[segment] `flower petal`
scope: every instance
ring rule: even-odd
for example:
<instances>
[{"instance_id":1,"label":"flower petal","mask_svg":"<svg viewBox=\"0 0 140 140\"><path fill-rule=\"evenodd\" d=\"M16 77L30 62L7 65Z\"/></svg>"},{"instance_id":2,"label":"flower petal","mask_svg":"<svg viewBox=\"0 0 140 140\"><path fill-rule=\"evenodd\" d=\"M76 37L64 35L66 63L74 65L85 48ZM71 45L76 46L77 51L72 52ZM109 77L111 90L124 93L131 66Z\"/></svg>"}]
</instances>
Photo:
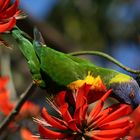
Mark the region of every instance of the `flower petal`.
<instances>
[{"instance_id":1,"label":"flower petal","mask_svg":"<svg viewBox=\"0 0 140 140\"><path fill-rule=\"evenodd\" d=\"M38 115L40 111L40 107L36 104L30 101L26 101L21 108L19 113L16 117L16 120L20 120L28 117L34 117L38 116Z\"/></svg>"},{"instance_id":2,"label":"flower petal","mask_svg":"<svg viewBox=\"0 0 140 140\"><path fill-rule=\"evenodd\" d=\"M79 88L77 92L78 92L76 98L76 108L77 110L80 106L81 107L82 104L83 106L83 100L84 102L83 97L86 97L87 98L88 93L90 89L91 85L84 84L81 88Z\"/></svg>"},{"instance_id":3,"label":"flower petal","mask_svg":"<svg viewBox=\"0 0 140 140\"><path fill-rule=\"evenodd\" d=\"M120 119L107 123L106 123L100 126L99 129L112 129L123 128L129 124L130 122L130 117L125 117Z\"/></svg>"},{"instance_id":4,"label":"flower petal","mask_svg":"<svg viewBox=\"0 0 140 140\"><path fill-rule=\"evenodd\" d=\"M2 89L5 88L7 83L8 83L9 79L8 77L1 77L0 80L0 90L4 90Z\"/></svg>"},{"instance_id":5,"label":"flower petal","mask_svg":"<svg viewBox=\"0 0 140 140\"><path fill-rule=\"evenodd\" d=\"M2 11L4 6L2 6L6 3L5 2L4 0L0 0L0 13Z\"/></svg>"},{"instance_id":6,"label":"flower petal","mask_svg":"<svg viewBox=\"0 0 140 140\"><path fill-rule=\"evenodd\" d=\"M67 92L63 91L59 93L55 96L55 103L59 106L63 105L64 103L65 105L65 101L66 93Z\"/></svg>"},{"instance_id":7,"label":"flower petal","mask_svg":"<svg viewBox=\"0 0 140 140\"><path fill-rule=\"evenodd\" d=\"M60 108L59 109L62 114L63 119L67 122L71 121L72 119L71 115L68 110L68 104L66 102L64 105L60 106Z\"/></svg>"},{"instance_id":8,"label":"flower petal","mask_svg":"<svg viewBox=\"0 0 140 140\"><path fill-rule=\"evenodd\" d=\"M27 129L26 128L22 128L20 131L22 139L23 140L40 140L37 138L33 137L32 133Z\"/></svg>"},{"instance_id":9,"label":"flower petal","mask_svg":"<svg viewBox=\"0 0 140 140\"><path fill-rule=\"evenodd\" d=\"M3 19L7 19L13 17L16 13L18 8L19 2L19 0L17 0L13 3L15 4L11 4L13 5L11 6L7 9L4 11L0 13L0 18Z\"/></svg>"},{"instance_id":10,"label":"flower petal","mask_svg":"<svg viewBox=\"0 0 140 140\"><path fill-rule=\"evenodd\" d=\"M104 130L96 130L90 131L86 133L85 134L90 137L99 136L97 137L108 138L116 137L116 139L119 138L126 136L129 132L134 126L134 125L133 121L132 123L129 123L126 127L118 129Z\"/></svg>"},{"instance_id":11,"label":"flower petal","mask_svg":"<svg viewBox=\"0 0 140 140\"><path fill-rule=\"evenodd\" d=\"M71 130L79 132L81 132L78 128L76 124L76 121L74 119L72 120L69 122L68 121L68 126Z\"/></svg>"},{"instance_id":12,"label":"flower petal","mask_svg":"<svg viewBox=\"0 0 140 140\"><path fill-rule=\"evenodd\" d=\"M102 97L94 108L90 113L88 117L87 122L90 123L90 121L98 115L102 108L104 104L104 102L109 95L111 94L112 90L109 90L109 91L105 93L103 97Z\"/></svg>"},{"instance_id":13,"label":"flower petal","mask_svg":"<svg viewBox=\"0 0 140 140\"><path fill-rule=\"evenodd\" d=\"M63 139L67 137L68 137L68 135L63 133L54 131L44 127L43 126L39 124L39 128L38 126L39 132L43 138L56 139Z\"/></svg>"},{"instance_id":14,"label":"flower petal","mask_svg":"<svg viewBox=\"0 0 140 140\"><path fill-rule=\"evenodd\" d=\"M91 89L88 94L87 98L88 104L90 104L100 99L106 92L100 91L96 91Z\"/></svg>"},{"instance_id":15,"label":"flower petal","mask_svg":"<svg viewBox=\"0 0 140 140\"><path fill-rule=\"evenodd\" d=\"M131 113L132 111L132 109L130 105L124 104L119 104L112 106L112 107L116 108L112 111L114 112L112 112L104 119L97 125L99 125L112 121L117 119L125 115L127 115Z\"/></svg>"},{"instance_id":16,"label":"flower petal","mask_svg":"<svg viewBox=\"0 0 140 140\"><path fill-rule=\"evenodd\" d=\"M67 130L68 128L65 126L65 123L62 123L62 122L60 123L60 121L58 122L58 117L57 120L50 115L48 114L47 110L44 108L42 109L42 114L41 114L42 116L49 124L52 125L52 127L60 129L60 130ZM60 120L60 119L59 120Z\"/></svg>"},{"instance_id":17,"label":"flower petal","mask_svg":"<svg viewBox=\"0 0 140 140\"><path fill-rule=\"evenodd\" d=\"M127 136L126 135L125 140L135 140L135 138L131 136Z\"/></svg>"},{"instance_id":18,"label":"flower petal","mask_svg":"<svg viewBox=\"0 0 140 140\"><path fill-rule=\"evenodd\" d=\"M3 91L5 92L0 93L0 110L5 116L9 115L9 114L12 110L14 106L10 101L8 95L9 94L7 90Z\"/></svg>"},{"instance_id":19,"label":"flower petal","mask_svg":"<svg viewBox=\"0 0 140 140\"><path fill-rule=\"evenodd\" d=\"M87 116L87 111L88 107L86 98L84 97L80 100L84 100L82 101L81 102L81 107L80 105L78 109L76 106L76 109L74 113L74 119L75 119L77 124L81 126L82 126L82 124L85 120L86 114Z\"/></svg>"},{"instance_id":20,"label":"flower petal","mask_svg":"<svg viewBox=\"0 0 140 140\"><path fill-rule=\"evenodd\" d=\"M109 115L111 109L109 108L107 109L106 109L101 112L100 113L97 117L96 116L94 120L94 118L92 119L91 117L91 119L87 125L88 126L87 129L88 130L92 129L94 126L94 128L98 128L100 126L98 125L99 123L100 122Z\"/></svg>"},{"instance_id":21,"label":"flower petal","mask_svg":"<svg viewBox=\"0 0 140 140\"><path fill-rule=\"evenodd\" d=\"M12 19L7 22L8 23L0 24L0 33L11 30L16 23L16 19L14 18L12 18Z\"/></svg>"},{"instance_id":22,"label":"flower petal","mask_svg":"<svg viewBox=\"0 0 140 140\"><path fill-rule=\"evenodd\" d=\"M105 138L97 136L95 136L95 135L90 137L90 136L91 135L87 136L91 138L89 139L92 140L115 140L116 138L117 137Z\"/></svg>"},{"instance_id":23,"label":"flower petal","mask_svg":"<svg viewBox=\"0 0 140 140\"><path fill-rule=\"evenodd\" d=\"M9 5L10 4L10 0L0 0L4 2L4 3L1 4L1 2L0 3L1 7L1 11L5 10Z\"/></svg>"}]
</instances>

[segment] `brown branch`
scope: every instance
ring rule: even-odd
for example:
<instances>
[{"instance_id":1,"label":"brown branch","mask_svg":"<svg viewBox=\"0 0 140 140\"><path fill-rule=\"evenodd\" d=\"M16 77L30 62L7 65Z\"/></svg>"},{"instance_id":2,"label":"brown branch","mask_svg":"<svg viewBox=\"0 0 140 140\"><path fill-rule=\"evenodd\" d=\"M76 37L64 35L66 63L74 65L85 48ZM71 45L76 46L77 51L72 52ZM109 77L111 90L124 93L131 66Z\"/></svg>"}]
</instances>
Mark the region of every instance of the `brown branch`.
<instances>
[{"instance_id":1,"label":"brown branch","mask_svg":"<svg viewBox=\"0 0 140 140\"><path fill-rule=\"evenodd\" d=\"M6 117L0 125L0 134L7 128L9 124L15 117L19 112L22 106L31 94L34 93L35 89L36 89L36 85L32 83L20 97L20 98L15 107L11 112L9 115L9 116Z\"/></svg>"}]
</instances>

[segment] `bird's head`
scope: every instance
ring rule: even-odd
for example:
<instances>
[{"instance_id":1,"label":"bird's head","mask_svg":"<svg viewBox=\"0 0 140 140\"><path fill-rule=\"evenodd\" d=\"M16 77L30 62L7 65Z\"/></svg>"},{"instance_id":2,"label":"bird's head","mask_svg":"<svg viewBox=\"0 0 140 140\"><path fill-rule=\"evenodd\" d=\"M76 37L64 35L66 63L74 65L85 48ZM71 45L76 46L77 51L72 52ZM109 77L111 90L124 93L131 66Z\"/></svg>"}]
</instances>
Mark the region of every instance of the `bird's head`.
<instances>
[{"instance_id":1,"label":"bird's head","mask_svg":"<svg viewBox=\"0 0 140 140\"><path fill-rule=\"evenodd\" d=\"M133 109L137 108L140 103L140 88L137 82L133 78L129 76L130 77L124 77L127 78L122 81L116 82L112 82L110 85L110 86L113 90L113 94L114 92L113 96L119 100L119 101L124 102L131 105L133 108Z\"/></svg>"}]
</instances>

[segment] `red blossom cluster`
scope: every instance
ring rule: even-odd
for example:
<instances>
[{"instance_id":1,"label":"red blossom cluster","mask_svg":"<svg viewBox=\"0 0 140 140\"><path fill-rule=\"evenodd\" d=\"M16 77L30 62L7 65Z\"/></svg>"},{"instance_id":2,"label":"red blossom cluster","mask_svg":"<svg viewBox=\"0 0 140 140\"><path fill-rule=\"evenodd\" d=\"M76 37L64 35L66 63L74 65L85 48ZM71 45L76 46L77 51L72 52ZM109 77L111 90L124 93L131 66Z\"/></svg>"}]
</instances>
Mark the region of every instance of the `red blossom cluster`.
<instances>
[{"instance_id":1,"label":"red blossom cluster","mask_svg":"<svg viewBox=\"0 0 140 140\"><path fill-rule=\"evenodd\" d=\"M16 23L16 19L20 13L20 10L18 10L19 0L15 0L14 4L10 5L10 0L0 0L0 33L11 30L14 26Z\"/></svg>"},{"instance_id":2,"label":"red blossom cluster","mask_svg":"<svg viewBox=\"0 0 140 140\"><path fill-rule=\"evenodd\" d=\"M116 139L125 137L134 126L134 124L127 115L131 113L132 111L131 106L126 104L122 104L120 103L112 105L104 109L103 107L105 101L112 91L110 90L105 93L99 100L97 104L89 111L88 96L88 94L95 94L92 92L90 92L90 85L85 84L85 85L78 89L74 98L75 102L74 108L71 108L71 107L68 102L67 103L66 97L69 93L65 92L61 92L56 96L55 103L52 105L58 115L56 116L50 114L49 111L44 108L42 110L42 116L43 120L41 120L37 119L37 120L39 127L39 132L41 136L41 138L52 139L61 139L72 140L77 139L110 140L114 140Z\"/></svg>"},{"instance_id":3,"label":"red blossom cluster","mask_svg":"<svg viewBox=\"0 0 140 140\"><path fill-rule=\"evenodd\" d=\"M4 115L2 116L8 116L10 113L14 108L16 103L12 103L9 98L9 96L10 92L8 91L6 87L8 80L8 78L6 77L1 77L0 80L0 113ZM26 101L23 105L19 113L16 117L14 121L10 123L9 128L9 129L13 128L12 129L16 127L16 124L17 122L22 120L28 117L33 117L34 115L34 117L38 115L40 111L40 107L32 102L30 101ZM33 138L31 139L32 135L31 133L28 129L22 128L21 129L21 135L23 140L33 140L37 140L37 138ZM29 136L30 134L30 138ZM27 138L28 136L28 139Z\"/></svg>"},{"instance_id":4,"label":"red blossom cluster","mask_svg":"<svg viewBox=\"0 0 140 140\"><path fill-rule=\"evenodd\" d=\"M1 78L0 79L0 112L4 114L5 116L9 115L10 111L11 112L14 107L16 103L17 102L13 103L11 102L9 98L9 94L11 93L7 90L6 85L8 81L8 78L7 77L3 77ZM17 117L15 118L18 119L22 119L28 117L37 116L39 112L40 108L39 106L30 101L26 101L23 105Z\"/></svg>"}]
</instances>

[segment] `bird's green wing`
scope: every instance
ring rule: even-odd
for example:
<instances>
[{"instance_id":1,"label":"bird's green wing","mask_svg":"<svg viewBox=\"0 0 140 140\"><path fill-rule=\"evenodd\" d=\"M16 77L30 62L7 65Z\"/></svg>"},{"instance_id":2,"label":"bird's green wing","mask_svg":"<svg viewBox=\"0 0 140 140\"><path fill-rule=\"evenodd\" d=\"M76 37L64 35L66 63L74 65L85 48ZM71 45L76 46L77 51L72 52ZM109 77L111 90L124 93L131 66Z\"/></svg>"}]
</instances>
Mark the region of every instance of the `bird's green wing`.
<instances>
[{"instance_id":1,"label":"bird's green wing","mask_svg":"<svg viewBox=\"0 0 140 140\"><path fill-rule=\"evenodd\" d=\"M75 56L73 56L69 54L67 54L67 58L68 57L79 64L83 64L88 65L88 64L91 65L91 63L93 67L93 65L96 66L96 65L92 63L91 62L91 61L87 59Z\"/></svg>"},{"instance_id":2,"label":"bird's green wing","mask_svg":"<svg viewBox=\"0 0 140 140\"><path fill-rule=\"evenodd\" d=\"M76 62L71 59L65 54L54 50L48 47L43 47L41 51L41 68L44 73L48 75L55 81L59 84L61 85L65 85L65 86L74 81L78 79L80 79L84 77L83 75L83 71L79 69L79 63Z\"/></svg>"}]
</instances>

